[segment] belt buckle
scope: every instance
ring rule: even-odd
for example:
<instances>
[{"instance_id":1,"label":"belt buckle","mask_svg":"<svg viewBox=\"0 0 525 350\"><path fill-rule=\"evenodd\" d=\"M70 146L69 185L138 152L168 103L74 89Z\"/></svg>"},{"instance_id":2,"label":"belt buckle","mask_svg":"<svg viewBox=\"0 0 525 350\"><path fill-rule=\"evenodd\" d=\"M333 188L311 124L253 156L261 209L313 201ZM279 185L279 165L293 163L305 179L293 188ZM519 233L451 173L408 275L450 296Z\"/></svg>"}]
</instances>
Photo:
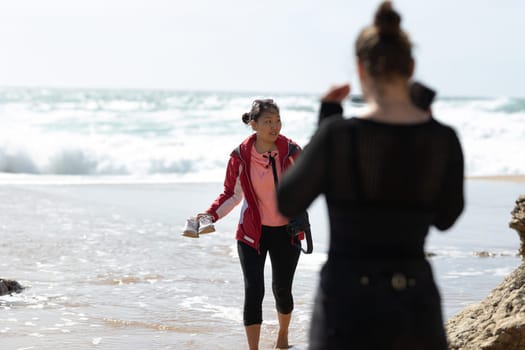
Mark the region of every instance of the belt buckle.
<instances>
[{"instance_id":1,"label":"belt buckle","mask_svg":"<svg viewBox=\"0 0 525 350\"><path fill-rule=\"evenodd\" d=\"M391 284L393 289L399 291L405 290L407 287L407 278L404 274L400 273L396 273L392 275Z\"/></svg>"}]
</instances>

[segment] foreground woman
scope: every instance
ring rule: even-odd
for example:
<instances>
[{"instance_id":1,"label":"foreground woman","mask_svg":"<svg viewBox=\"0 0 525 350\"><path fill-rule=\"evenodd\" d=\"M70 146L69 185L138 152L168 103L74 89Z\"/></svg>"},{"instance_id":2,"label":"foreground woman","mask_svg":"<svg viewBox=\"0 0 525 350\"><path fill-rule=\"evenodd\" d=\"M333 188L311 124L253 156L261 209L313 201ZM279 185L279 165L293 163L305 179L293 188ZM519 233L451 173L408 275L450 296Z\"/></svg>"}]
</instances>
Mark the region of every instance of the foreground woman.
<instances>
[{"instance_id":1,"label":"foreground woman","mask_svg":"<svg viewBox=\"0 0 525 350\"><path fill-rule=\"evenodd\" d=\"M375 15L374 24L361 32L355 44L359 77L363 93L370 107L369 112L361 116L348 119L342 118L341 102L348 96L350 87L346 85L333 88L325 94L321 107L321 118L327 117L295 165L284 177L278 190L278 202L281 213L291 217L305 210L319 194L325 194L330 221L330 244L327 261L322 270L310 332L310 349L404 349L448 349L443 324L440 296L424 253L424 241L431 225L443 231L453 225L463 209L463 159L461 146L453 129L436 121L429 113L416 107L410 99L409 86L414 67L410 41L400 27L400 17L389 2L383 2Z\"/></svg>"}]
</instances>

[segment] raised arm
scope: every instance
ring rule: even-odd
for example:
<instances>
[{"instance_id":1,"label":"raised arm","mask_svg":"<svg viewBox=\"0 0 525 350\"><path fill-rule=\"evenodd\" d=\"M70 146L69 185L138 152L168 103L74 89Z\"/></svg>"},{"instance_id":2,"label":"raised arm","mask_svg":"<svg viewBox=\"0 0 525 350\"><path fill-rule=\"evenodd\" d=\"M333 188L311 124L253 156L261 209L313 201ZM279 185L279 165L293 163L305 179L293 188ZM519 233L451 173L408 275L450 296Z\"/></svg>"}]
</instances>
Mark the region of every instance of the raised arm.
<instances>
[{"instance_id":1,"label":"raised arm","mask_svg":"<svg viewBox=\"0 0 525 350\"><path fill-rule=\"evenodd\" d=\"M324 191L324 187L326 172L326 140L328 133L327 128L321 127L314 135L309 143L298 157L294 166L289 169L284 175L277 189L278 207L280 212L284 215L290 217L296 216L306 210L316 197Z\"/></svg>"},{"instance_id":2,"label":"raised arm","mask_svg":"<svg viewBox=\"0 0 525 350\"><path fill-rule=\"evenodd\" d=\"M344 84L342 85L334 85L322 96L321 100L322 102L319 114L318 124L320 125L328 119L334 117L339 119L342 118L343 110L341 105L343 101L350 93L350 89L351 89L349 84Z\"/></svg>"},{"instance_id":3,"label":"raised arm","mask_svg":"<svg viewBox=\"0 0 525 350\"><path fill-rule=\"evenodd\" d=\"M341 102L350 94L350 85L346 84L333 86L322 96L318 122L319 128L312 138L310 142L299 156L294 166L284 174L283 178L277 190L278 203L279 211L284 215L290 217L296 216L306 210L316 197L324 191L324 185L326 182L327 162L330 156L329 151L329 125L331 121L343 119Z\"/></svg>"}]
</instances>

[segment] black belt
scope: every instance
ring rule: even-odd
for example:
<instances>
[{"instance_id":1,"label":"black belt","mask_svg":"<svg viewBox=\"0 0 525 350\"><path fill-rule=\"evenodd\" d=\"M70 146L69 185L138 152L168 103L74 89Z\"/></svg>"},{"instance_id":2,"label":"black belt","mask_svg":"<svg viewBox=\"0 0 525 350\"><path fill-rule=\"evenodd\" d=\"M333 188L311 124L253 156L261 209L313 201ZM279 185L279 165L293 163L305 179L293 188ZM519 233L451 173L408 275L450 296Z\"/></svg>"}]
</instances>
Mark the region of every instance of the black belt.
<instances>
[{"instance_id":1,"label":"black belt","mask_svg":"<svg viewBox=\"0 0 525 350\"><path fill-rule=\"evenodd\" d=\"M375 285L382 285L390 287L397 291L403 291L409 288L415 287L417 283L417 278L413 276L406 275L405 273L400 272L396 272L391 274L390 278L386 277L371 276L364 274L359 277L359 284L364 287Z\"/></svg>"}]
</instances>

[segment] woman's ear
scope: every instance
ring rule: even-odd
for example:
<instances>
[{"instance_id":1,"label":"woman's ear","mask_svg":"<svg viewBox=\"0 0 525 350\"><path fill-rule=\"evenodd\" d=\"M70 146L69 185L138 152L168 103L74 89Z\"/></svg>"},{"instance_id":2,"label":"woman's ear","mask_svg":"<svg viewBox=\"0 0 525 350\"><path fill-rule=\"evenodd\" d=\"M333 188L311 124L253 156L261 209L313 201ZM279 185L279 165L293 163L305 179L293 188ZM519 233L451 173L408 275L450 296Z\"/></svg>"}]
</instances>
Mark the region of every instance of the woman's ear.
<instances>
[{"instance_id":1,"label":"woman's ear","mask_svg":"<svg viewBox=\"0 0 525 350\"><path fill-rule=\"evenodd\" d=\"M368 83L369 85L369 77L368 73L367 73L363 63L357 59L356 61L357 71L362 92L363 97L366 99L369 89Z\"/></svg>"},{"instance_id":2,"label":"woman's ear","mask_svg":"<svg viewBox=\"0 0 525 350\"><path fill-rule=\"evenodd\" d=\"M366 72L363 63L357 59L356 58L356 63L358 76L360 80L360 81L364 81L366 78L365 79Z\"/></svg>"},{"instance_id":3,"label":"woman's ear","mask_svg":"<svg viewBox=\"0 0 525 350\"><path fill-rule=\"evenodd\" d=\"M410 68L409 66L410 71L409 73L409 77L410 79L413 75L415 70L415 63L414 59L411 59L410 64Z\"/></svg>"},{"instance_id":4,"label":"woman's ear","mask_svg":"<svg viewBox=\"0 0 525 350\"><path fill-rule=\"evenodd\" d=\"M256 121L252 119L250 122L250 127L251 125L252 130L257 131L257 125Z\"/></svg>"}]
</instances>

